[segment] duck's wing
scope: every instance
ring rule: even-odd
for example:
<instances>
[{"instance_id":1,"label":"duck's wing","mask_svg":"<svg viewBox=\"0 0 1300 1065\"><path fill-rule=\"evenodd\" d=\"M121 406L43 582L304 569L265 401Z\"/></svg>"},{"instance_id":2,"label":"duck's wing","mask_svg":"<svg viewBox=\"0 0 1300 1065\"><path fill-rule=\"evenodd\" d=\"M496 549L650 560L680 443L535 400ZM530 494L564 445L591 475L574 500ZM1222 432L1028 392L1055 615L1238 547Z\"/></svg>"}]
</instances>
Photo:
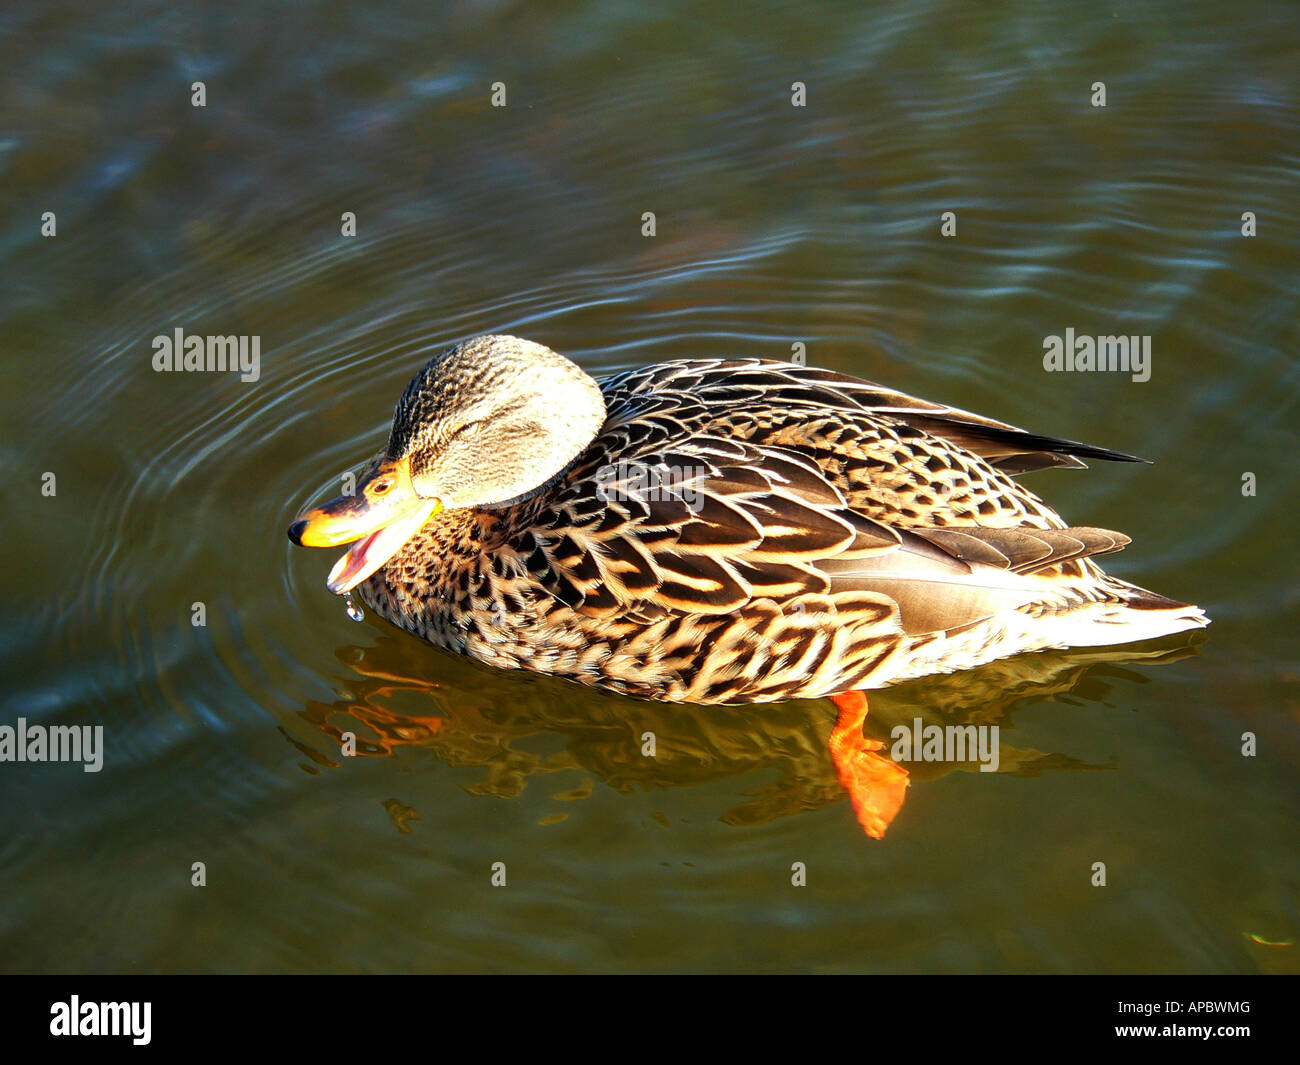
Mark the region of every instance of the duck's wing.
<instances>
[{"instance_id":1,"label":"duck's wing","mask_svg":"<svg viewBox=\"0 0 1300 1065\"><path fill-rule=\"evenodd\" d=\"M733 360L715 359L663 363L633 370L601 382L613 420L654 395L674 407L695 396L703 408L717 410L751 407L807 417L808 412L867 414L897 422L949 441L981 457L1003 472L1017 474L1050 467L1085 468L1084 458L1131 462L1148 461L1126 453L1062 438L1030 433L1015 426L954 407L923 400L874 382L858 379L824 368L755 359Z\"/></svg>"},{"instance_id":2,"label":"duck's wing","mask_svg":"<svg viewBox=\"0 0 1300 1065\"><path fill-rule=\"evenodd\" d=\"M670 364L635 372L605 385L610 416L601 434L557 489L518 514L502 557L562 602L589 615L649 620L663 615L785 612L802 601L910 633L960 627L1032 597L1026 578L1126 544L1128 538L1104 530L1072 529L995 461L1071 454L1061 448L1081 446L1024 434L1017 429L819 370L782 364L719 362ZM998 454L987 458L953 438L969 433ZM945 430L923 428L902 416L907 412Z\"/></svg>"}]
</instances>

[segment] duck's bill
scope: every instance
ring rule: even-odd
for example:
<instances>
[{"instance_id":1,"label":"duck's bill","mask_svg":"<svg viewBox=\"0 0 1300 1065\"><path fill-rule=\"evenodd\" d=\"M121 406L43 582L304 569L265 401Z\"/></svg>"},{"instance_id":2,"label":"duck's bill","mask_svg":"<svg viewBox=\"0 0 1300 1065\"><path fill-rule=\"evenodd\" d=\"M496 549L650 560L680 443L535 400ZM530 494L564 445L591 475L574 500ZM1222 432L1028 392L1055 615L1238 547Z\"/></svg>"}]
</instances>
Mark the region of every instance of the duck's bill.
<instances>
[{"instance_id":1,"label":"duck's bill","mask_svg":"<svg viewBox=\"0 0 1300 1065\"><path fill-rule=\"evenodd\" d=\"M426 521L441 509L440 500L424 500L414 508L360 539L334 565L327 579L327 589L336 594L346 593L367 578L388 561L408 539L422 527Z\"/></svg>"},{"instance_id":2,"label":"duck's bill","mask_svg":"<svg viewBox=\"0 0 1300 1065\"><path fill-rule=\"evenodd\" d=\"M432 517L443 508L440 499L417 496L410 484L409 475L403 464L386 463L356 488L355 494L339 497L303 515L288 531L289 538L296 544L312 547L333 547L352 542L352 547L336 562L327 579L327 589L336 594L347 593L381 567Z\"/></svg>"}]
</instances>

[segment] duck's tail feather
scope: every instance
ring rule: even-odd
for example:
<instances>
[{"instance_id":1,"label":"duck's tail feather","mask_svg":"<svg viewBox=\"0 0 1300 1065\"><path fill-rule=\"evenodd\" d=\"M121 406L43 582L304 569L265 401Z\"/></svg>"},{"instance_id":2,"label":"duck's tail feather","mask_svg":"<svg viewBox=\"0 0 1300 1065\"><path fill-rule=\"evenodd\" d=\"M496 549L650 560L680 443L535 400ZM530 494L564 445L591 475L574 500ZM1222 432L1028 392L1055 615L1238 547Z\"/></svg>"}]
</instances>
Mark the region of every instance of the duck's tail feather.
<instances>
[{"instance_id":1,"label":"duck's tail feather","mask_svg":"<svg viewBox=\"0 0 1300 1065\"><path fill-rule=\"evenodd\" d=\"M1106 577L1105 582L1107 590L1115 594L1119 600L1097 604L1090 609L1056 622L1053 636L1071 647L1120 645L1153 639L1208 626L1211 620L1200 607L1166 597L1113 577Z\"/></svg>"}]
</instances>

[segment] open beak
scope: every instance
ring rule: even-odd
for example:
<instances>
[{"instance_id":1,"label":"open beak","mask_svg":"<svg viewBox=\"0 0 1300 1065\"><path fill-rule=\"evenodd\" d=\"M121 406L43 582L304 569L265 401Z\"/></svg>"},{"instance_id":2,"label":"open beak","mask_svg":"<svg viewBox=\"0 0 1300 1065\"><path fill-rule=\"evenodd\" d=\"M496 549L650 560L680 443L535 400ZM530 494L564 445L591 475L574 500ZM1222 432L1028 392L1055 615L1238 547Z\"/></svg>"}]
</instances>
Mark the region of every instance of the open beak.
<instances>
[{"instance_id":1,"label":"open beak","mask_svg":"<svg viewBox=\"0 0 1300 1065\"><path fill-rule=\"evenodd\" d=\"M302 515L288 530L288 536L295 544L311 547L332 547L354 542L352 547L336 562L327 579L327 588L336 595L348 592L382 566L432 517L442 509L441 499L417 496L411 483L408 460L386 461L356 487L355 493L336 498Z\"/></svg>"}]
</instances>

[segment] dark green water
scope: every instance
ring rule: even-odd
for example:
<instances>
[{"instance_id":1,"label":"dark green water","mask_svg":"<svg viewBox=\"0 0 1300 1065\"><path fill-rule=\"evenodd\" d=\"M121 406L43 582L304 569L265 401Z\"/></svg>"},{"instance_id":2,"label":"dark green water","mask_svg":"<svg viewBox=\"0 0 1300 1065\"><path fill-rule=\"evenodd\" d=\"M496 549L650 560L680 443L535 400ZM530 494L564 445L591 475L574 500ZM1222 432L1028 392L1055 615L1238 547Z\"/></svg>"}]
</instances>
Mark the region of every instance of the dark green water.
<instances>
[{"instance_id":1,"label":"dark green water","mask_svg":"<svg viewBox=\"0 0 1300 1065\"><path fill-rule=\"evenodd\" d=\"M104 766L0 763L0 967L7 971L751 970L1297 972L1300 585L1294 561L1300 144L1299 18L1291 5L846 3L817 8L510 4L232 4L29 5L0 14L0 318L5 597L0 612L1 724L103 725ZM1049 656L873 695L870 734L913 719L1001 724L1003 771L917 766L906 804L883 842L863 838L825 755L830 703L710 711L613 699L545 678L495 673L426 646L372 618L355 625L323 585L333 555L292 549L283 532L301 506L382 445L394 400L430 351L477 332L511 332L546 343L598 374L668 358L733 354L786 358L802 342L809 361L1045 432L1139 453L1155 463L1038 473L1031 484L1075 523L1125 530L1135 541L1108 570L1206 609L1215 622L1195 653L1156 664ZM174 331L260 336L260 377L153 371L153 338ZM1066 332L1152 336L1152 375L1045 373L1042 339ZM349 728L363 738L361 757L341 759L336 737ZM661 738L653 764L636 751L647 728ZM941 212L956 212L956 236L940 235Z\"/></svg>"}]
</instances>

